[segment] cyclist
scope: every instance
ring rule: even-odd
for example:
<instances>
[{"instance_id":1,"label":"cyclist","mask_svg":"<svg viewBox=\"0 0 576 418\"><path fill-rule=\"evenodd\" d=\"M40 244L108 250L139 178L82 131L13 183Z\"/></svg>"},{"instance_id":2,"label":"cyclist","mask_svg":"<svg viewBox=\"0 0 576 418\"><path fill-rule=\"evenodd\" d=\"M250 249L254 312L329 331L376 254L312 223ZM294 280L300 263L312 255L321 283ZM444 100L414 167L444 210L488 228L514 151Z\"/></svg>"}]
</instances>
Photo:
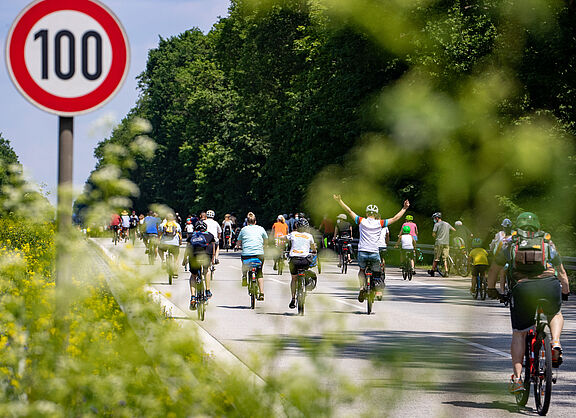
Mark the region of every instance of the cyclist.
<instances>
[{"instance_id":1,"label":"cyclist","mask_svg":"<svg viewBox=\"0 0 576 418\"><path fill-rule=\"evenodd\" d=\"M187 218L186 223L184 230L185 236L188 242L188 238L192 235L194 231L194 227L192 223L192 218ZM190 252L188 251L189 247L188 245L187 247L183 257L182 266L184 267L184 271L187 271L188 269Z\"/></svg>"},{"instance_id":2,"label":"cyclist","mask_svg":"<svg viewBox=\"0 0 576 418\"><path fill-rule=\"evenodd\" d=\"M223 233L222 235L222 239L227 241L227 248L231 248L232 246L232 240L233 222L230 214L226 214L224 219L222 223L222 229Z\"/></svg>"},{"instance_id":3,"label":"cyclist","mask_svg":"<svg viewBox=\"0 0 576 418\"><path fill-rule=\"evenodd\" d=\"M473 239L473 235L471 231L465 226L461 220L457 220L454 225L455 231L454 236L456 237L460 237L463 243L465 249L467 252L470 248L470 244L472 239Z\"/></svg>"},{"instance_id":4,"label":"cyclist","mask_svg":"<svg viewBox=\"0 0 576 418\"><path fill-rule=\"evenodd\" d=\"M352 246L351 247L352 233L352 226L347 220L347 215L342 213L337 216L337 220L335 228L334 237L337 252L339 255L342 254L342 250L343 240L348 240L348 248L349 250L347 255L349 264L351 262ZM340 257L337 266L341 267Z\"/></svg>"},{"instance_id":5,"label":"cyclist","mask_svg":"<svg viewBox=\"0 0 576 418\"><path fill-rule=\"evenodd\" d=\"M445 277L448 277L448 262L447 260L449 256L449 235L450 231L455 231L455 229L448 223L442 220L442 216L441 212L435 212L432 216L434 223L433 233L432 234L435 239L434 252L434 257L432 269L428 271L428 274L433 277L441 258L443 260L444 266Z\"/></svg>"},{"instance_id":6,"label":"cyclist","mask_svg":"<svg viewBox=\"0 0 576 418\"><path fill-rule=\"evenodd\" d=\"M218 255L219 257L219 246L220 238L222 233L222 229L218 222L214 220L215 214L214 210L207 210L205 214L206 219L204 219L208 229L206 230L214 236L216 248L216 252L215 256L214 265L219 263Z\"/></svg>"},{"instance_id":7,"label":"cyclist","mask_svg":"<svg viewBox=\"0 0 576 418\"><path fill-rule=\"evenodd\" d=\"M378 242L382 229L386 226L388 226L397 221L402 217L410 205L408 200L404 201L403 208L392 218L382 220L378 220L374 217L378 214L378 206L371 204L366 207L366 217L364 218L359 216L348 207L342 200L341 195L334 195L333 197L340 205L355 221L359 225L360 237L358 247L358 255L360 291L358 297L358 302L363 302L366 294L365 283L365 269L370 263L375 276L379 275L380 263L381 262L378 247Z\"/></svg>"},{"instance_id":8,"label":"cyclist","mask_svg":"<svg viewBox=\"0 0 576 418\"><path fill-rule=\"evenodd\" d=\"M406 215L405 220L406 222L403 223L400 229L400 231L398 235L398 241L402 240L401 239L401 237L404 233L403 230L406 225L410 228L410 235L412 235L413 236L415 241L418 241L418 229L417 225L413 221L413 216L411 215Z\"/></svg>"},{"instance_id":9,"label":"cyclist","mask_svg":"<svg viewBox=\"0 0 576 418\"><path fill-rule=\"evenodd\" d=\"M512 233L512 222L507 217L501 222L502 230L496 233L491 243L489 248L492 255L496 255L501 249L504 242L509 239ZM504 269L500 268L498 274L500 286L500 290L503 294L505 291L505 278Z\"/></svg>"},{"instance_id":10,"label":"cyclist","mask_svg":"<svg viewBox=\"0 0 576 418\"><path fill-rule=\"evenodd\" d=\"M476 291L476 285L477 283L476 278L478 274L485 275L488 269L489 265L488 257L488 253L482 246L482 240L479 238L474 238L472 241L472 249L469 254L469 263L471 266L471 286L470 291L473 295Z\"/></svg>"},{"instance_id":11,"label":"cyclist","mask_svg":"<svg viewBox=\"0 0 576 418\"><path fill-rule=\"evenodd\" d=\"M237 246L241 245L242 248L241 259L244 260L252 258L257 258L261 260L262 264L257 270L257 274L259 290L258 300L263 301L264 299L262 266L264 262L264 243L268 238L266 231L260 226L256 224L256 218L253 212L249 212L246 219L247 225L242 228L237 238ZM242 267L242 286L247 286L247 279L246 275L248 267L243 262Z\"/></svg>"},{"instance_id":12,"label":"cyclist","mask_svg":"<svg viewBox=\"0 0 576 418\"><path fill-rule=\"evenodd\" d=\"M111 229L115 235L118 234L119 236L121 227L122 221L122 219L119 214L115 213L111 216L110 230ZM113 240L114 242L114 237Z\"/></svg>"},{"instance_id":13,"label":"cyclist","mask_svg":"<svg viewBox=\"0 0 576 418\"><path fill-rule=\"evenodd\" d=\"M174 213L169 213L166 218L166 221L160 229L160 242L158 248L159 254L161 259L164 259L164 252L168 252L166 259L167 267L169 271L173 273L173 277L178 277L176 265L176 262L179 256L179 248L182 242L181 228L176 219ZM173 255L172 265L168 265L169 259L168 254Z\"/></svg>"},{"instance_id":14,"label":"cyclist","mask_svg":"<svg viewBox=\"0 0 576 418\"><path fill-rule=\"evenodd\" d=\"M389 242L389 228L386 226L382 228L378 242L378 249L381 261L381 267L382 279L385 280L385 255L387 251L387 246ZM380 301L381 292L377 292L377 296ZM378 220L380 220L380 216L378 215L374 217Z\"/></svg>"},{"instance_id":15,"label":"cyclist","mask_svg":"<svg viewBox=\"0 0 576 418\"><path fill-rule=\"evenodd\" d=\"M212 273L209 266L214 262L215 248L215 244L214 237L211 233L207 232L207 224L200 220L195 224L194 231L187 236L187 250L190 275L189 283L191 294L190 307L191 311L196 309L196 279L203 269L206 274L206 296L211 299L212 293L210 289L210 285L212 277Z\"/></svg>"},{"instance_id":16,"label":"cyclist","mask_svg":"<svg viewBox=\"0 0 576 418\"><path fill-rule=\"evenodd\" d=\"M128 236L128 231L130 227L130 217L127 211L123 210L121 213L121 233L120 238L125 240Z\"/></svg>"},{"instance_id":17,"label":"cyclist","mask_svg":"<svg viewBox=\"0 0 576 418\"><path fill-rule=\"evenodd\" d=\"M156 255L156 245L158 240L159 234L159 228L161 221L153 211L149 211L147 216L144 218L143 223L144 227L143 229L144 233L143 235L144 241L146 248L146 253L150 252L152 246L153 252L152 259L154 259ZM152 244L150 247L149 244Z\"/></svg>"},{"instance_id":18,"label":"cyclist","mask_svg":"<svg viewBox=\"0 0 576 418\"><path fill-rule=\"evenodd\" d=\"M314 239L312 235L307 230L309 227L309 223L307 219L301 216L298 221L295 231L291 232L288 236L288 240L290 244L289 263L289 267L291 275L291 300L289 304L289 309L294 309L296 305L295 297L297 284L297 276L299 268L308 268L311 263L311 252L316 250Z\"/></svg>"},{"instance_id":19,"label":"cyclist","mask_svg":"<svg viewBox=\"0 0 576 418\"><path fill-rule=\"evenodd\" d=\"M132 211L132 213L129 218L129 236L132 243L133 246L135 243L137 233L137 229L139 224L139 219L135 211Z\"/></svg>"},{"instance_id":20,"label":"cyclist","mask_svg":"<svg viewBox=\"0 0 576 418\"><path fill-rule=\"evenodd\" d=\"M509 390L513 393L525 390L521 378L522 365L524 354L526 333L535 323L535 311L539 299L545 299L546 303L542 307L549 320L551 338L553 367L558 367L562 362L562 351L560 339L564 321L561 311L562 300L567 300L570 292L568 278L559 254L548 233L541 231L539 219L534 213L524 212L519 215L516 221L517 230L512 235L510 239L504 242L502 251L498 252L494 261L496 265L503 266L507 264L509 277L514 284L511 290L511 298L510 309L513 332L511 346L511 352L513 367L513 374L510 381ZM499 295L494 286L497 279L497 267L489 269L488 285L489 295L493 297Z\"/></svg>"},{"instance_id":21,"label":"cyclist","mask_svg":"<svg viewBox=\"0 0 576 418\"><path fill-rule=\"evenodd\" d=\"M404 225L402 228L402 235L400 235L399 241L395 246L397 249L401 244L401 264L407 259L411 260L410 261L410 267L412 272L415 272L415 266L414 262L416 245L416 241L412 233L412 228L408 225Z\"/></svg>"},{"instance_id":22,"label":"cyclist","mask_svg":"<svg viewBox=\"0 0 576 418\"><path fill-rule=\"evenodd\" d=\"M288 234L288 226L285 221L284 215L278 215L277 220L272 227L272 231L274 235L275 243L276 248L279 252L284 251L285 238ZM273 269L276 270L277 268L277 260L275 257Z\"/></svg>"},{"instance_id":23,"label":"cyclist","mask_svg":"<svg viewBox=\"0 0 576 418\"><path fill-rule=\"evenodd\" d=\"M324 215L322 220L318 228L319 231L322 235L322 244L323 248L328 248L329 243L331 243L334 236L335 228L333 221L327 216L329 215Z\"/></svg>"}]
</instances>

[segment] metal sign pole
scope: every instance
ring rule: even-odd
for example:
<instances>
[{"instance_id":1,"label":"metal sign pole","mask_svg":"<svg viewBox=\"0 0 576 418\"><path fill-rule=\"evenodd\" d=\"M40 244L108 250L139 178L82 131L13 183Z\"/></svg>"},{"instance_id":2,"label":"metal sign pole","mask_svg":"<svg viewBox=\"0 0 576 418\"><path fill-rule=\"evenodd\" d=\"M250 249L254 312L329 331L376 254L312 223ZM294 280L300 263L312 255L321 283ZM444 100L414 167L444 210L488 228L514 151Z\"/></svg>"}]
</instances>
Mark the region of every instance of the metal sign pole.
<instances>
[{"instance_id":1,"label":"metal sign pole","mask_svg":"<svg viewBox=\"0 0 576 418\"><path fill-rule=\"evenodd\" d=\"M68 265L65 255L65 246L66 238L72 226L72 193L73 171L73 117L67 117L59 116L59 145L58 168L58 192L57 215L57 231L58 235L57 248L57 272L56 283L61 285L67 282L68 277Z\"/></svg>"}]
</instances>

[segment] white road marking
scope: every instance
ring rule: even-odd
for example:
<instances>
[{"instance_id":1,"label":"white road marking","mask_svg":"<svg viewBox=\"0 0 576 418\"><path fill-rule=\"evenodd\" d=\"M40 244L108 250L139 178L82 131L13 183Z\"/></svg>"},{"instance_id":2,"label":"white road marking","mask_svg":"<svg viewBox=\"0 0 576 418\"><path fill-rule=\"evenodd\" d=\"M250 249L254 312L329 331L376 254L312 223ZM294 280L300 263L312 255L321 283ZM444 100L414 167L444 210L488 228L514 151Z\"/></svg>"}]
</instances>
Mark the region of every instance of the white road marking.
<instances>
[{"instance_id":1,"label":"white road marking","mask_svg":"<svg viewBox=\"0 0 576 418\"><path fill-rule=\"evenodd\" d=\"M454 337L449 337L452 339L461 343L469 345L498 355L509 359L511 358L511 354L507 353L501 351L484 345L472 342L462 338Z\"/></svg>"}]
</instances>

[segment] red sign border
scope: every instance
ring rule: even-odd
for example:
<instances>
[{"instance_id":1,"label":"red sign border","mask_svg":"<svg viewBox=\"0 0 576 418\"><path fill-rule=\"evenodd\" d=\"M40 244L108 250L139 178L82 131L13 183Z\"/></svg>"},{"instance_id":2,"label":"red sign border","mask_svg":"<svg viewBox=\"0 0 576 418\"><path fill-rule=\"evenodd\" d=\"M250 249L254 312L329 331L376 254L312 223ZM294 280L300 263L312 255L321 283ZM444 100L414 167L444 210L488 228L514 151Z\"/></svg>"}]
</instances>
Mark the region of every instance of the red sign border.
<instances>
[{"instance_id":1,"label":"red sign border","mask_svg":"<svg viewBox=\"0 0 576 418\"><path fill-rule=\"evenodd\" d=\"M36 106L48 112L63 116L72 116L87 113L103 105L111 99L121 87L128 74L129 53L128 38L120 22L112 12L104 5L96 0L37 0L26 7L13 23L7 40L6 55L6 60L10 76L21 93ZM26 65L24 53L26 40L31 29L40 19L51 13L64 10L75 11L89 15L101 25L109 37L112 48L112 62L110 70L104 81L93 91L81 96L69 98L61 97L51 94L39 86L31 76Z\"/></svg>"}]
</instances>

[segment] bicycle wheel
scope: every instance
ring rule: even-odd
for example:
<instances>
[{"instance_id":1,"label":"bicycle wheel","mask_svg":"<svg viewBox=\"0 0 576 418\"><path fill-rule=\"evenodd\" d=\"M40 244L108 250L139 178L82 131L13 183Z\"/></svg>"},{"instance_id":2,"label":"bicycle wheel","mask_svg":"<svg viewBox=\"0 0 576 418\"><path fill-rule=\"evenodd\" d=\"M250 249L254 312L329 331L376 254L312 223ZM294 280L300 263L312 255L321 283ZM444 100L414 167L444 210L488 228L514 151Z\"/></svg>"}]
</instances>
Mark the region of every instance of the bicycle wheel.
<instances>
[{"instance_id":1,"label":"bicycle wheel","mask_svg":"<svg viewBox=\"0 0 576 418\"><path fill-rule=\"evenodd\" d=\"M482 300L485 300L487 295L487 280L485 276L483 274L481 277L481 290L480 295Z\"/></svg>"},{"instance_id":2,"label":"bicycle wheel","mask_svg":"<svg viewBox=\"0 0 576 418\"><path fill-rule=\"evenodd\" d=\"M369 316L372 312L373 305L375 297L374 295L374 291L373 290L369 290L367 296L366 295L367 307L367 313Z\"/></svg>"},{"instance_id":3,"label":"bicycle wheel","mask_svg":"<svg viewBox=\"0 0 576 418\"><path fill-rule=\"evenodd\" d=\"M548 335L545 335L542 340L538 339L535 343L534 352L534 370L536 374L534 381L534 393L536 406L538 413L542 416L547 414L549 408L552 388L552 356L550 343Z\"/></svg>"},{"instance_id":4,"label":"bicycle wheel","mask_svg":"<svg viewBox=\"0 0 576 418\"><path fill-rule=\"evenodd\" d=\"M254 272L250 272L248 280L249 280L249 285L250 305L251 309L255 309L256 294L257 290L257 285L255 281L253 278Z\"/></svg>"},{"instance_id":5,"label":"bicycle wheel","mask_svg":"<svg viewBox=\"0 0 576 418\"><path fill-rule=\"evenodd\" d=\"M403 263L402 268L402 274L403 280L406 280L408 275L407 272L406 266Z\"/></svg>"},{"instance_id":6,"label":"bicycle wheel","mask_svg":"<svg viewBox=\"0 0 576 418\"><path fill-rule=\"evenodd\" d=\"M407 273L408 282L409 281L411 281L413 276L414 272L411 268L410 266Z\"/></svg>"},{"instance_id":7,"label":"bicycle wheel","mask_svg":"<svg viewBox=\"0 0 576 418\"><path fill-rule=\"evenodd\" d=\"M200 321L204 321L205 317L206 305L206 301L203 300L198 303L197 304L197 310L198 318Z\"/></svg>"},{"instance_id":8,"label":"bicycle wheel","mask_svg":"<svg viewBox=\"0 0 576 418\"><path fill-rule=\"evenodd\" d=\"M317 262L318 274L321 274L321 262L319 254L317 256Z\"/></svg>"},{"instance_id":9,"label":"bicycle wheel","mask_svg":"<svg viewBox=\"0 0 576 418\"><path fill-rule=\"evenodd\" d=\"M173 271L173 255L169 252L167 252L166 259L166 266L168 275L168 279L169 285L172 285L174 272Z\"/></svg>"},{"instance_id":10,"label":"bicycle wheel","mask_svg":"<svg viewBox=\"0 0 576 418\"><path fill-rule=\"evenodd\" d=\"M283 257L279 257L278 261L277 262L277 269L278 275L282 275L283 274L284 262Z\"/></svg>"},{"instance_id":11,"label":"bicycle wheel","mask_svg":"<svg viewBox=\"0 0 576 418\"><path fill-rule=\"evenodd\" d=\"M479 274L477 274L475 280L475 290L473 294L473 299L477 300L480 296L481 289L481 279Z\"/></svg>"},{"instance_id":12,"label":"bicycle wheel","mask_svg":"<svg viewBox=\"0 0 576 418\"><path fill-rule=\"evenodd\" d=\"M517 405L522 407L526 405L530 394L531 368L530 358L531 348L532 334L528 333L526 336L525 349L525 358L523 367L522 372L522 378L525 390L517 393L515 395Z\"/></svg>"}]
</instances>

